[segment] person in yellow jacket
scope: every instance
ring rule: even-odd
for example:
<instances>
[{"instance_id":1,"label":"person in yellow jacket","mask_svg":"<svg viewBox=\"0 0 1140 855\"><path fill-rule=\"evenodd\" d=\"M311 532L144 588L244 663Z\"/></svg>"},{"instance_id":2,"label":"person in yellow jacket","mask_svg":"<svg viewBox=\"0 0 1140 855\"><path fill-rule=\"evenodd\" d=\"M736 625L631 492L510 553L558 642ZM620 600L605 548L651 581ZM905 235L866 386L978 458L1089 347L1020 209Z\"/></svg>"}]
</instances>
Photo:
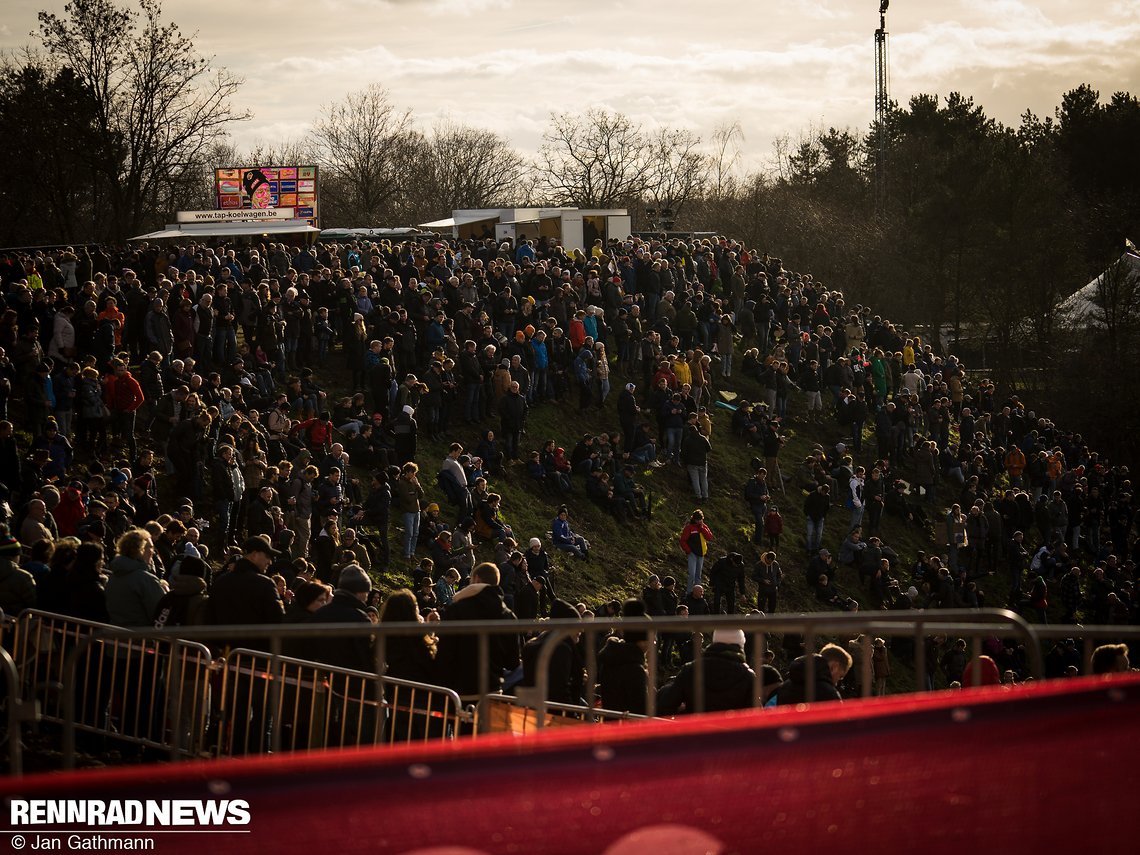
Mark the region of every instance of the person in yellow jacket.
<instances>
[{"instance_id":1,"label":"person in yellow jacket","mask_svg":"<svg viewBox=\"0 0 1140 855\"><path fill-rule=\"evenodd\" d=\"M684 354L678 354L677 358L673 365L673 370L679 385L692 384L692 370Z\"/></svg>"}]
</instances>

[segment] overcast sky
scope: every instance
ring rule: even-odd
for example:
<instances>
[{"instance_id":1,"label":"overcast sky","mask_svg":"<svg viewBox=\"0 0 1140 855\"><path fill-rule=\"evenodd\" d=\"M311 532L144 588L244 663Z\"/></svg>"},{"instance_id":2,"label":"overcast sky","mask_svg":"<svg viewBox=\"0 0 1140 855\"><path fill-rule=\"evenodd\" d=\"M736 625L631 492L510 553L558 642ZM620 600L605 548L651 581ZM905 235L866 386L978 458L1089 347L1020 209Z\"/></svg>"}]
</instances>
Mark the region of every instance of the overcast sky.
<instances>
[{"instance_id":1,"label":"overcast sky","mask_svg":"<svg viewBox=\"0 0 1140 855\"><path fill-rule=\"evenodd\" d=\"M866 128L873 114L873 32L878 24L878 0L707 0L681 3L664 0L350 0L165 0L166 14L189 32L198 31L200 49L245 79L238 102L253 111L254 119L234 129L239 146L302 136L321 105L374 81L390 89L395 103L412 108L424 127L443 117L500 131L526 152L537 149L549 113L599 106L628 113L645 123L689 127L705 136L721 123L740 121L746 137L746 159L754 166L769 160L775 137L797 137L809 126ZM904 103L913 93L961 91L974 96L994 118L1013 123L1026 108L1051 114L1065 90L1089 81L1106 96L1117 90L1140 91L1140 0L893 0L889 14L892 98ZM65 0L2 0L0 46L10 49L29 42L39 8L62 9Z\"/></svg>"}]
</instances>

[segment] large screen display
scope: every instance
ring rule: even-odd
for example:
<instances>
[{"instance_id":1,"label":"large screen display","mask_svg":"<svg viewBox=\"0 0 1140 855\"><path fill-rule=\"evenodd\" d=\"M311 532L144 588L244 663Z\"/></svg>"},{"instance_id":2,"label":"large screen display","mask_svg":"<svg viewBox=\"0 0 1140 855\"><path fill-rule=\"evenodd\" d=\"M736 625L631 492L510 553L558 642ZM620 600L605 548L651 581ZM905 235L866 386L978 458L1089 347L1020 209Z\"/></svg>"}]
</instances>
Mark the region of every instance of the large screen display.
<instances>
[{"instance_id":1,"label":"large screen display","mask_svg":"<svg viewBox=\"0 0 1140 855\"><path fill-rule=\"evenodd\" d=\"M293 217L307 220L316 227L318 216L318 168L314 166L247 166L243 167L216 169L215 182L217 206L218 210L263 209L293 209Z\"/></svg>"}]
</instances>

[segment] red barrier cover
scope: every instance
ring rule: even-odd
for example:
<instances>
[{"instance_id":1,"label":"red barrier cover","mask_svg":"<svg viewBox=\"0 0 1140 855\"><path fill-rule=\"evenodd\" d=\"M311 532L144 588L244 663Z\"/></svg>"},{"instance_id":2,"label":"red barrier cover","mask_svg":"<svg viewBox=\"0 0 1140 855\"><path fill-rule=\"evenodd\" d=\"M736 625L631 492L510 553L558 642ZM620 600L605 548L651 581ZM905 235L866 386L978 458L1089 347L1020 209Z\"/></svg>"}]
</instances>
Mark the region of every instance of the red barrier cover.
<instances>
[{"instance_id":1,"label":"red barrier cover","mask_svg":"<svg viewBox=\"0 0 1140 855\"><path fill-rule=\"evenodd\" d=\"M5 799L243 799L249 802L249 825L206 835L200 830L156 834L154 852L270 852L276 855L369 852L463 855L478 853L602 853L606 855L786 852L948 853L969 855L986 852L1127 852L1137 848L1128 817L1140 770L1140 676L1045 682L1011 691L997 688L896 697L872 701L691 717L680 723L568 728L525 739L505 736L439 746L360 750L38 776L3 784ZM38 832L5 824L10 839L14 829L29 850Z\"/></svg>"}]
</instances>

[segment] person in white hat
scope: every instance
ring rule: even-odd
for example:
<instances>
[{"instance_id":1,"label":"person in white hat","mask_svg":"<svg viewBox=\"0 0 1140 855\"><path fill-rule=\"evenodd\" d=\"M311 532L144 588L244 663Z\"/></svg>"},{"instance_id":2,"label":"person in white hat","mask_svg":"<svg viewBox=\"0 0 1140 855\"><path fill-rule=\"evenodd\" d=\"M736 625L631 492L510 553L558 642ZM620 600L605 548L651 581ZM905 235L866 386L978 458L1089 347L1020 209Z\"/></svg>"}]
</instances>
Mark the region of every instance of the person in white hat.
<instances>
[{"instance_id":1,"label":"person in white hat","mask_svg":"<svg viewBox=\"0 0 1140 855\"><path fill-rule=\"evenodd\" d=\"M753 707L753 685L754 673L745 660L745 635L742 630L722 629L713 632L712 643L703 654L704 686L702 712L712 712ZM694 662L689 662L683 666L674 679L662 686L657 695L657 711L659 715L672 715L697 712L698 705L694 689Z\"/></svg>"}]
</instances>

